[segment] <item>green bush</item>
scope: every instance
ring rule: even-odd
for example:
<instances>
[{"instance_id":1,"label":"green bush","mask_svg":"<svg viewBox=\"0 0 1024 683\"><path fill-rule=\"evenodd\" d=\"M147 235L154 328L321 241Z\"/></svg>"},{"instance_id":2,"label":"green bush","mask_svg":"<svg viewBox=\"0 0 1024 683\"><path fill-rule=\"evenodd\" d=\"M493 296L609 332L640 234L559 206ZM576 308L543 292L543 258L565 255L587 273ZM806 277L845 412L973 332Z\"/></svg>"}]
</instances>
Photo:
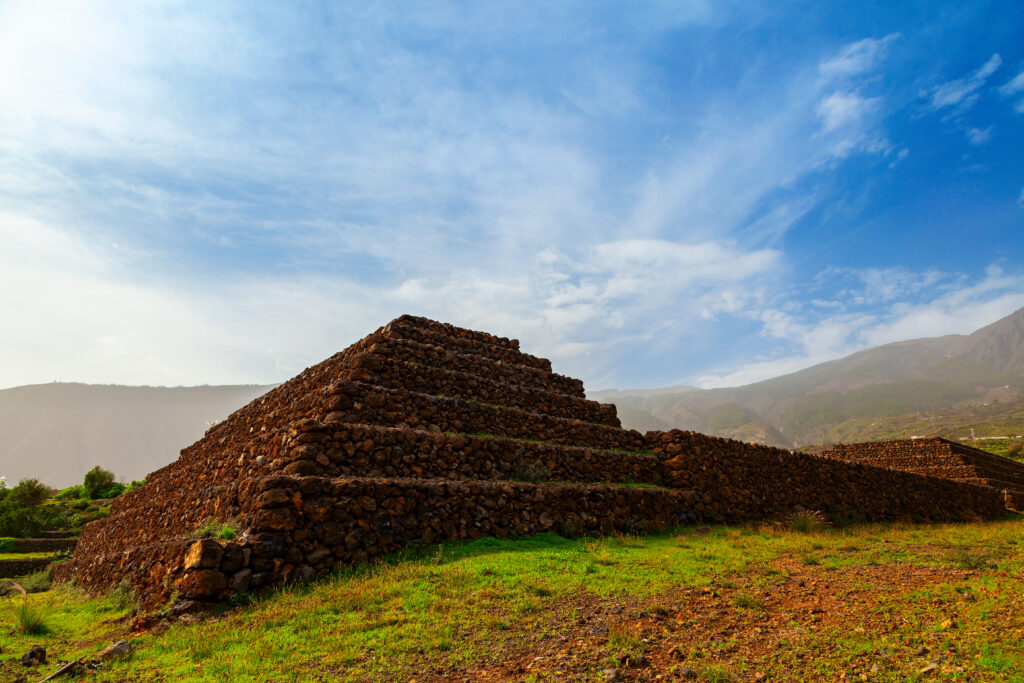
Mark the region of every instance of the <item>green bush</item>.
<instances>
[{"instance_id":1,"label":"green bush","mask_svg":"<svg viewBox=\"0 0 1024 683\"><path fill-rule=\"evenodd\" d=\"M832 525L820 511L808 510L798 510L788 517L786 521L787 526L791 531L804 532L817 532Z\"/></svg>"},{"instance_id":2,"label":"green bush","mask_svg":"<svg viewBox=\"0 0 1024 683\"><path fill-rule=\"evenodd\" d=\"M9 501L4 501L0 508L0 536L8 536L21 538L37 536L46 526L60 518L60 515L43 507L25 508L9 505Z\"/></svg>"},{"instance_id":3,"label":"green bush","mask_svg":"<svg viewBox=\"0 0 1024 683\"><path fill-rule=\"evenodd\" d=\"M16 615L17 629L20 633L28 635L36 635L48 633L50 630L42 613L30 607L27 601L23 601L20 606L16 609Z\"/></svg>"},{"instance_id":4,"label":"green bush","mask_svg":"<svg viewBox=\"0 0 1024 683\"><path fill-rule=\"evenodd\" d=\"M23 479L10 491L3 502L26 508L32 508L41 505L50 495L51 489L35 479Z\"/></svg>"},{"instance_id":5,"label":"green bush","mask_svg":"<svg viewBox=\"0 0 1024 683\"><path fill-rule=\"evenodd\" d=\"M69 501L75 501L83 499L86 497L86 493L85 488L81 485L74 485L57 493L54 497L60 500Z\"/></svg>"},{"instance_id":6,"label":"green bush","mask_svg":"<svg viewBox=\"0 0 1024 683\"><path fill-rule=\"evenodd\" d=\"M202 538L211 538L225 540L229 540L235 538L238 532L236 520L230 520L222 521L216 518L210 517L205 520L193 533L194 536Z\"/></svg>"},{"instance_id":7,"label":"green bush","mask_svg":"<svg viewBox=\"0 0 1024 683\"><path fill-rule=\"evenodd\" d=\"M115 484L115 475L111 472L100 467L96 466L88 472L85 476L83 485L89 499L97 499L103 497L102 495Z\"/></svg>"},{"instance_id":8,"label":"green bush","mask_svg":"<svg viewBox=\"0 0 1024 683\"><path fill-rule=\"evenodd\" d=\"M109 487L100 492L97 498L102 499L109 499L116 498L124 492L126 488L125 484L115 483Z\"/></svg>"},{"instance_id":9,"label":"green bush","mask_svg":"<svg viewBox=\"0 0 1024 683\"><path fill-rule=\"evenodd\" d=\"M27 575L17 579L18 583L24 588L27 593L35 593L47 591L51 588L52 582L52 575L51 570L47 569L42 571Z\"/></svg>"},{"instance_id":10,"label":"green bush","mask_svg":"<svg viewBox=\"0 0 1024 683\"><path fill-rule=\"evenodd\" d=\"M122 579L115 588L111 589L109 595L116 609L121 612L127 612L134 615L138 613L139 609L139 601L137 593L130 583L127 579Z\"/></svg>"}]
</instances>

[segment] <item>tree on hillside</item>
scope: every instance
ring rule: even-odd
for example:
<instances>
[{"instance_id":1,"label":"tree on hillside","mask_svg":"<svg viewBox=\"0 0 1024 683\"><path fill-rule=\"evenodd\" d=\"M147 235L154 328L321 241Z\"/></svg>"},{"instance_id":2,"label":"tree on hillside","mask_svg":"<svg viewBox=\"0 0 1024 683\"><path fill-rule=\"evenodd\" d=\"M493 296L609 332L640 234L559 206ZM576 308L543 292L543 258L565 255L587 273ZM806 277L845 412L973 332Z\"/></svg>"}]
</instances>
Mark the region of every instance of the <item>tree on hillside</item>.
<instances>
[{"instance_id":1,"label":"tree on hillside","mask_svg":"<svg viewBox=\"0 0 1024 683\"><path fill-rule=\"evenodd\" d=\"M89 499L96 499L106 497L109 490L112 489L115 483L115 476L111 471L103 469L99 466L96 466L85 475L84 482L84 488Z\"/></svg>"},{"instance_id":2,"label":"tree on hillside","mask_svg":"<svg viewBox=\"0 0 1024 683\"><path fill-rule=\"evenodd\" d=\"M51 489L34 478L21 480L18 485L11 489L5 499L13 504L23 508L32 508L38 506L49 497Z\"/></svg>"},{"instance_id":3,"label":"tree on hillside","mask_svg":"<svg viewBox=\"0 0 1024 683\"><path fill-rule=\"evenodd\" d=\"M35 479L23 479L15 487L7 491L7 495L0 499L0 536L12 536L17 537L34 536L49 523L55 521L56 513L42 503L53 493L49 487Z\"/></svg>"}]
</instances>

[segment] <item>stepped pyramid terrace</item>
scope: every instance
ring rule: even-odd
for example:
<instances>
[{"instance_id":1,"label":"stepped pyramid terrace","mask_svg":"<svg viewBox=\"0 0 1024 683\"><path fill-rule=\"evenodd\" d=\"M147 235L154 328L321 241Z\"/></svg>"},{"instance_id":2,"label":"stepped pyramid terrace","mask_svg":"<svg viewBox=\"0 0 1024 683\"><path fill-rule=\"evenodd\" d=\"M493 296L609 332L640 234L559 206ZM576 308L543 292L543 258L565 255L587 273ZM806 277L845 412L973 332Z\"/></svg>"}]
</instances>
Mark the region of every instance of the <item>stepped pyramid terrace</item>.
<instances>
[{"instance_id":1,"label":"stepped pyramid terrace","mask_svg":"<svg viewBox=\"0 0 1024 683\"><path fill-rule=\"evenodd\" d=\"M55 575L96 593L128 580L148 608L176 599L198 605L374 559L413 544L488 536L509 537L548 531L577 535L664 530L688 522L770 518L802 507L861 519L958 520L993 518L1006 514L1001 489L830 459L680 431L639 433L621 428L614 406L586 400L582 382L553 372L549 361L521 352L518 341L404 315L240 409L182 452L178 460L147 476L146 485L117 499L109 518L86 525L72 560L55 566ZM229 522L239 531L232 539L198 538L200 526Z\"/></svg>"},{"instance_id":2,"label":"stepped pyramid terrace","mask_svg":"<svg viewBox=\"0 0 1024 683\"><path fill-rule=\"evenodd\" d=\"M849 444L836 444L823 451L821 455L846 461L905 471L987 486L1005 491L1007 507L1014 510L1024 510L1024 464L1013 460L962 444L936 437Z\"/></svg>"}]
</instances>

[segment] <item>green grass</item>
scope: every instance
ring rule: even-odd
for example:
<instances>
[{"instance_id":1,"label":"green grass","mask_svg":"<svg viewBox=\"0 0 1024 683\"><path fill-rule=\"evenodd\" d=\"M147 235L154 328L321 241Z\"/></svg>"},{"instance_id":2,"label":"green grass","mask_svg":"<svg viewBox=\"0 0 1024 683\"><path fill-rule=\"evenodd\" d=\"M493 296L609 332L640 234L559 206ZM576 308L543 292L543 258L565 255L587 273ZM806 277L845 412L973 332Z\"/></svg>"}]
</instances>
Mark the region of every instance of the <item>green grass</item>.
<instances>
[{"instance_id":1,"label":"green grass","mask_svg":"<svg viewBox=\"0 0 1024 683\"><path fill-rule=\"evenodd\" d=\"M46 552L21 553L11 552L0 552L0 560L31 559L37 559L53 557L56 553L52 551Z\"/></svg>"},{"instance_id":2,"label":"green grass","mask_svg":"<svg viewBox=\"0 0 1024 683\"><path fill-rule=\"evenodd\" d=\"M785 680L796 671L806 680L833 680L869 653L885 647L908 648L953 639L974 680L1014 680L1024 668L1024 653L1018 645L1024 632L1017 601L1023 564L1022 519L987 524L927 525L865 525L800 533L771 529L713 527L710 533L695 536L690 529L645 537L621 535L598 539L569 539L546 533L515 542L487 538L411 551L382 564L351 569L313 583L279 588L249 599L214 622L171 625L164 633L137 636L133 658L103 667L95 680L163 681L168 680L404 680L430 667L463 667L479 664L507 648L573 634L572 610L589 600L612 604L628 599L654 606L679 587L708 587L717 591L743 586L729 603L745 619L760 619L771 612L771 586L790 580L781 566L794 566L826 579L848 567L883 565L898 573L907 567L961 568L957 559L965 548L998 564L998 569L972 570L966 581L939 585L910 595L883 592L875 611L901 616L895 631L871 631L856 623L804 633L756 661L719 662L739 646L724 639L700 644L707 657L686 665L708 680L742 680L755 670L767 672L772 680ZM133 608L122 594L90 599L73 588L61 587L30 597L52 632L30 636L16 632L5 639L4 653L20 653L37 643L47 647L51 659L91 656L126 633L123 619ZM609 622L607 658L637 655L650 649L639 634ZM14 628L13 613L21 598L0 598L0 615L10 615L0 632ZM5 654L0 660L0 680L16 672L20 664ZM956 624L943 629L953 604ZM814 557L822 566L801 564L803 557ZM872 680L915 680L891 675ZM963 601L966 591L977 599Z\"/></svg>"},{"instance_id":3,"label":"green grass","mask_svg":"<svg viewBox=\"0 0 1024 683\"><path fill-rule=\"evenodd\" d=\"M238 523L234 520L223 520L211 517L205 520L193 533L194 536L202 538L210 538L224 540L230 540L236 538L238 531Z\"/></svg>"}]
</instances>

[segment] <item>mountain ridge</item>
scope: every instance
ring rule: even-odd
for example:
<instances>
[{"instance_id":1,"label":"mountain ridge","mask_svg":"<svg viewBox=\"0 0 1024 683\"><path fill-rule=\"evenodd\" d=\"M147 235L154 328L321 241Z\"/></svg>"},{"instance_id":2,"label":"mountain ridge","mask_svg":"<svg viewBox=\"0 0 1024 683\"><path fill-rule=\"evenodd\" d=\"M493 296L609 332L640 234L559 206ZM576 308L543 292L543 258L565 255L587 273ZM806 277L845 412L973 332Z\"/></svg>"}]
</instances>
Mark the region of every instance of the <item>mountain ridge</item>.
<instances>
[{"instance_id":1,"label":"mountain ridge","mask_svg":"<svg viewBox=\"0 0 1024 683\"><path fill-rule=\"evenodd\" d=\"M590 398L614 402L632 420L642 421L653 419L677 427L738 439L753 430L748 425L768 425L774 430L759 429L765 434L764 442L785 447L795 447L836 440L835 428L847 421L868 418L891 418L919 412L987 404L993 400L1007 402L1024 399L1024 309L1019 310L968 335L955 335L899 341L873 347L782 376L742 386L668 393L660 389L592 392Z\"/></svg>"}]
</instances>

